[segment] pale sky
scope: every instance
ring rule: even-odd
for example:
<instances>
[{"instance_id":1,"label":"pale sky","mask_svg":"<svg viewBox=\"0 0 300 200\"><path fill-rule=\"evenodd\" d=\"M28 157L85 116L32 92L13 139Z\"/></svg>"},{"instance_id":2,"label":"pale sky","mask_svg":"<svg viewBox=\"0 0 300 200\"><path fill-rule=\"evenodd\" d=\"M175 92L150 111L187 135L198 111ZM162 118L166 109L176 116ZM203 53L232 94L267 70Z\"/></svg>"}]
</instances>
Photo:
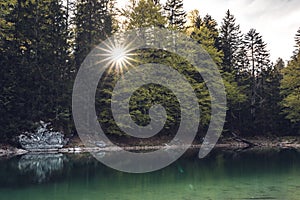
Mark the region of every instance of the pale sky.
<instances>
[{"instance_id":1,"label":"pale sky","mask_svg":"<svg viewBox=\"0 0 300 200\"><path fill-rule=\"evenodd\" d=\"M275 62L278 57L282 58L286 61L290 58L294 49L294 37L300 26L300 0L184 0L184 8L187 12L197 8L200 12L201 17L203 17L208 13L217 21L220 26L223 17L225 16L227 9L230 9L231 13L235 15L238 24L240 24L242 32L247 33L251 28L255 28L263 37L263 39L268 45L271 55L271 60ZM127 0L118 0L118 4L123 5L127 3ZM167 0L160 0L163 3Z\"/></svg>"}]
</instances>

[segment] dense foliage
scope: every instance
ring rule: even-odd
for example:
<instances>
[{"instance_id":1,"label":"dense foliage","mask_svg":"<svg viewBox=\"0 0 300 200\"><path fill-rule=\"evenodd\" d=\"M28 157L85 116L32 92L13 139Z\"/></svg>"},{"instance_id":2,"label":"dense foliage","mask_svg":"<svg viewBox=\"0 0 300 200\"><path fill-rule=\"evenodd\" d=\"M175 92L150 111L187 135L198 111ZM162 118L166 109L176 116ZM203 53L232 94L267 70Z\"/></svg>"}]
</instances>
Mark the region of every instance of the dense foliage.
<instances>
[{"instance_id":1,"label":"dense foliage","mask_svg":"<svg viewBox=\"0 0 300 200\"><path fill-rule=\"evenodd\" d=\"M52 123L55 128L69 134L75 133L71 112L71 96L73 83L77 71L81 63L92 48L116 31L120 32L131 29L144 27L155 26L183 32L195 40L207 51L218 66L223 78L227 93L228 105L227 121L223 132L227 133L234 132L247 135L274 135L297 134L300 122L300 28L296 35L296 49L286 67L282 59L278 59L274 65L270 60L270 56L267 45L258 31L252 28L248 33L242 34L233 14L227 11L220 27L211 15L207 15L202 18L196 9L187 15L183 9L183 4L181 0L168 0L164 6L158 1L149 0L131 1L129 6L121 12L116 8L114 0L78 0L74 1L52 0L0 0L0 135L1 140L13 141L21 132L34 128L37 122L41 120ZM178 116L178 102L170 91L165 92L156 85L150 85L137 91L131 101L131 113L134 120L138 123L144 125L149 123L148 111L154 101L166 103L168 116L166 127L166 134L176 128L181 116ZM147 51L139 59L141 63L145 63L150 59L154 59L159 63L169 65L188 76L199 98L199 105L203 115L199 132L205 129L210 119L210 98L204 82L194 74L193 68L186 61L165 52ZM98 90L101 95L97 97L97 106L102 108L98 115L102 118L100 122L110 134L122 134L115 125L109 109L110 102L103 100L111 96L112 89L120 74L108 70L107 78Z\"/></svg>"}]
</instances>

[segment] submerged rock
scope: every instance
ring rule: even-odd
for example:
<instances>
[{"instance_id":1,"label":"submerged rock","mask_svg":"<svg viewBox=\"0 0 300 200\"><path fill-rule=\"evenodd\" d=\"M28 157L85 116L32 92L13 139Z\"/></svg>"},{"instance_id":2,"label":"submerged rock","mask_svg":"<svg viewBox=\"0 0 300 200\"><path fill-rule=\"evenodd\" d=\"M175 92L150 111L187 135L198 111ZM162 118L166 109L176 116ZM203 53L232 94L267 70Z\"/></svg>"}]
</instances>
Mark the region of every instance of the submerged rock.
<instances>
[{"instance_id":1,"label":"submerged rock","mask_svg":"<svg viewBox=\"0 0 300 200\"><path fill-rule=\"evenodd\" d=\"M64 135L60 132L56 132L51 129L48 129L48 127L49 123L46 123L42 121L41 120L40 125L35 133L29 133L21 134L19 137L19 142L22 147L23 148L30 151L37 150L53 150L61 148L68 142L64 139Z\"/></svg>"}]
</instances>

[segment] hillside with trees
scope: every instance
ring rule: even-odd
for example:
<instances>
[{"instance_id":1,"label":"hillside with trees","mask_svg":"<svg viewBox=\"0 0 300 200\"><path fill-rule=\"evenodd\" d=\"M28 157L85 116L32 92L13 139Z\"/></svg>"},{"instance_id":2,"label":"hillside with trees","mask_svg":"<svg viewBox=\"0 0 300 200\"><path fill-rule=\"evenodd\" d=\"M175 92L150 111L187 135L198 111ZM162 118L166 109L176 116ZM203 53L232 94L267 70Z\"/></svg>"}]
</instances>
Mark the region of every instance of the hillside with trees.
<instances>
[{"instance_id":1,"label":"hillside with trees","mask_svg":"<svg viewBox=\"0 0 300 200\"><path fill-rule=\"evenodd\" d=\"M252 29L245 33L242 32L235 16L228 10L224 13L224 17L220 25L211 15L203 15L197 10L187 13L183 10L183 0L169 0L163 5L157 0L131 0L128 6L123 9L119 9L114 0L77 0L73 1L53 0L0 0L0 106L0 141L14 143L19 134L36 128L39 121L51 122L54 128L68 135L76 134L72 114L72 89L76 74L83 60L94 47L113 34L133 29L153 26L181 32L193 39L206 50L217 65L223 78L227 94L227 113L224 136L229 135L233 132L245 136L271 136L278 137L288 135L298 136L300 133L300 28L295 35L295 51L291 53L291 59L286 64L280 57L274 64L270 59L270 54L268 45L258 30ZM170 99L158 86L153 85L140 90L133 99L131 112L138 123L147 124L149 120L147 109L153 104L153 100L165 102L169 105L166 133L172 132L179 120L178 111L178 102L175 98ZM184 61L171 54L166 54L162 57L159 50L155 52L137 52L144 55L140 63L146 63L149 58L154 58L159 63L168 64L192 77L190 80L195 90L199 91L199 106L203 114L203 118L199 127L199 136L205 131L210 119L210 101L208 92L204 82L198 77L193 77L192 67ZM120 74L110 71L109 76L98 90L103 94L98 96L97 107L102 107L97 116L104 116L101 122L109 135L124 135L114 124L109 108L110 102L103 102L104 98L111 96L112 89ZM139 106L141 101L144 108Z\"/></svg>"}]
</instances>

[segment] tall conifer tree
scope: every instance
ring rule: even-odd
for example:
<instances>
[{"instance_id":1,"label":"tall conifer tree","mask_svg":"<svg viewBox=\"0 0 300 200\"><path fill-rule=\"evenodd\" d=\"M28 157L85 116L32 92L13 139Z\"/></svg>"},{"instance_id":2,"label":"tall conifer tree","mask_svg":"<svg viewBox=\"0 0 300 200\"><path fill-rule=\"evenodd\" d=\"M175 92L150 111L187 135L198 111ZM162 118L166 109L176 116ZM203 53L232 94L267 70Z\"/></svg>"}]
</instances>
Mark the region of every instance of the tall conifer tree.
<instances>
[{"instance_id":1,"label":"tall conifer tree","mask_svg":"<svg viewBox=\"0 0 300 200\"><path fill-rule=\"evenodd\" d=\"M220 31L220 45L222 50L224 54L223 63L223 70L229 72L237 72L238 68L239 57L238 56L239 51L241 51L242 35L240 30L240 26L236 24L236 20L234 16L231 14L229 10L228 10L225 17L224 17Z\"/></svg>"},{"instance_id":2,"label":"tall conifer tree","mask_svg":"<svg viewBox=\"0 0 300 200\"><path fill-rule=\"evenodd\" d=\"M169 27L175 29L182 30L185 28L186 18L186 13L183 8L183 0L167 0L167 1L164 7L168 21L168 23Z\"/></svg>"}]
</instances>

